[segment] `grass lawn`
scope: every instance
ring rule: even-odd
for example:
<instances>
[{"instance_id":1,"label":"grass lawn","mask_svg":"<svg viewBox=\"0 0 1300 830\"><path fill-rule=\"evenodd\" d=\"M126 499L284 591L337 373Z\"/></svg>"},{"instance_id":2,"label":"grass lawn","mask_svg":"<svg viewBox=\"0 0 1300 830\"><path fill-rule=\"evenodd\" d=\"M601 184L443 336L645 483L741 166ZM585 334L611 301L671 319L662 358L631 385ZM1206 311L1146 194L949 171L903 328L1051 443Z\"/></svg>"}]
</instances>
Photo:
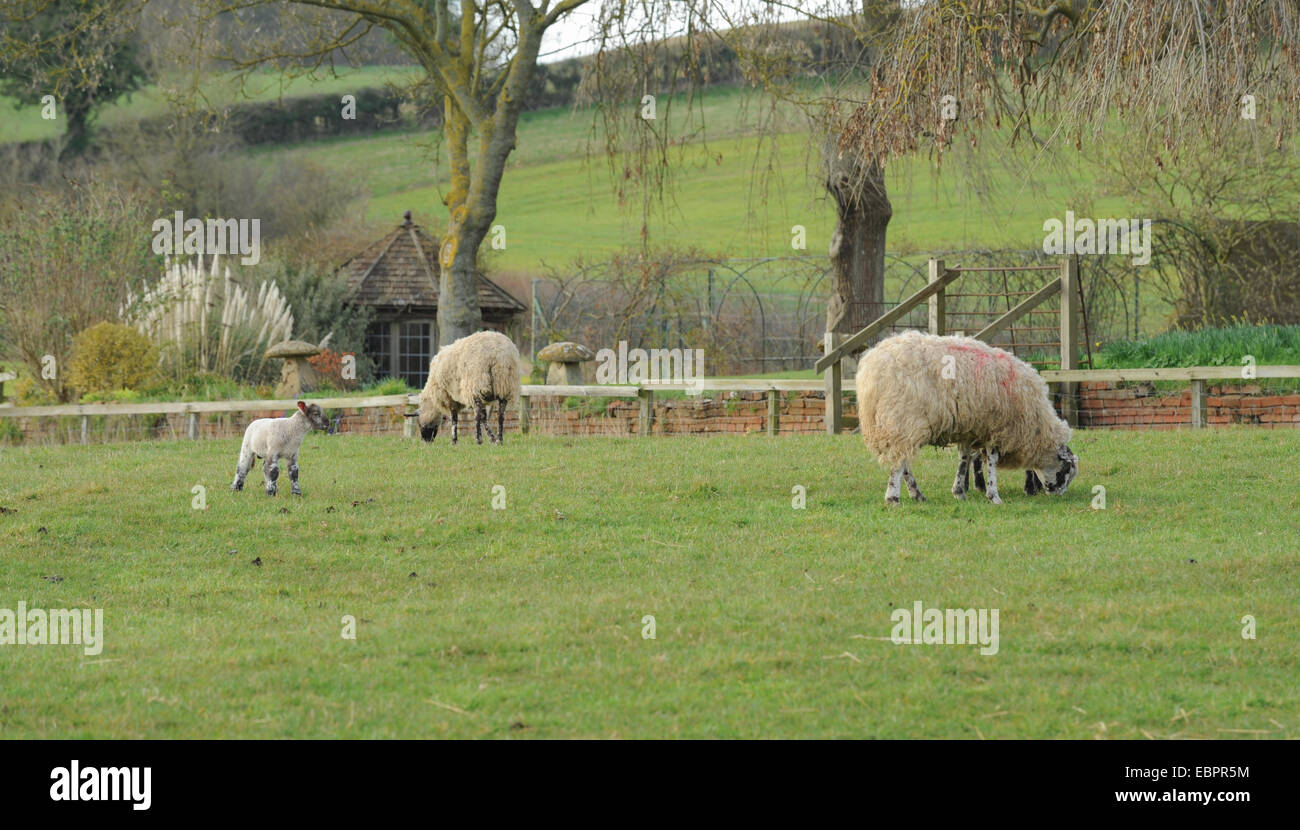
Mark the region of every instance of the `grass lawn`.
<instances>
[{"instance_id":1,"label":"grass lawn","mask_svg":"<svg viewBox=\"0 0 1300 830\"><path fill-rule=\"evenodd\" d=\"M615 439L512 436L503 448L312 434L302 452L304 498L264 496L256 470L242 494L228 491L238 441L1 449L0 512L0 608L103 608L106 645L96 657L75 646L0 646L0 737L953 737L1290 737L1300 732L1300 554L1294 544L1298 497L1288 460L1300 452L1300 430L1229 429L1168 433L1084 432L1072 444L1081 457L1081 475L1066 497L1024 497L1007 474L1002 508L946 495L956 463L950 453L928 449L915 470L930 503L884 507L885 476L854 436ZM1000 651L983 657L976 646L892 645L890 612L918 600L928 607L1000 609ZM1249 613L1258 621L1258 640L1242 639L1240 620ZM1090 509L1094 485L1106 487L1107 509ZM357 619L356 640L340 637L344 614ZM207 510L191 509L195 484L205 485ZM807 487L807 509L792 509L794 486ZM492 510L493 486L505 486L506 509ZM656 619L657 639L641 638L643 616Z\"/></svg>"}]
</instances>

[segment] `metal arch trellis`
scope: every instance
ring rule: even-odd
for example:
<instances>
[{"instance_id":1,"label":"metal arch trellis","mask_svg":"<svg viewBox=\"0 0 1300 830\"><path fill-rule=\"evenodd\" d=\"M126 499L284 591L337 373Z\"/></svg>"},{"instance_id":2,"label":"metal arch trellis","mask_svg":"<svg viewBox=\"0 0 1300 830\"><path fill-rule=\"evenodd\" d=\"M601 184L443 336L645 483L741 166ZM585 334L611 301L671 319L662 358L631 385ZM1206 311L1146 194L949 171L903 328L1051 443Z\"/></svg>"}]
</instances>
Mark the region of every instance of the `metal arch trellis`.
<instances>
[{"instance_id":1,"label":"metal arch trellis","mask_svg":"<svg viewBox=\"0 0 1300 830\"><path fill-rule=\"evenodd\" d=\"M823 332L821 317L831 265L825 257L800 255L748 257L698 257L665 263L658 278L664 280L643 320L642 334L686 347L690 330L702 322L718 359L715 371L736 371L757 365L764 371L776 364L786 368L804 368L817 358L810 347ZM886 254L886 266L889 295L885 306L894 306L927 282L929 257L971 261L971 272L1000 270L1003 266L1016 270L1044 264L1050 259L1040 251L978 250ZM588 263L570 280L548 280L561 288L566 304L574 293L586 292L586 318L580 308L566 317L557 293L542 317L561 331L603 342L611 333L589 303L599 301L600 270L609 263ZM964 305L953 309L958 319L983 307L985 314L996 316L999 308L1011 300L1011 285L990 285L982 300L972 296L960 301ZM758 344L734 326L744 327L744 313L752 314L749 325L759 329ZM923 323L905 319L895 324L896 328L925 327ZM743 297L741 317L727 312ZM757 276L764 269L784 269L761 280ZM1090 321L1083 318L1086 339ZM707 278L707 291L702 290L701 278ZM670 283L680 279L677 290ZM1018 335L1013 348L1021 346ZM954 330L968 329L959 323Z\"/></svg>"}]
</instances>

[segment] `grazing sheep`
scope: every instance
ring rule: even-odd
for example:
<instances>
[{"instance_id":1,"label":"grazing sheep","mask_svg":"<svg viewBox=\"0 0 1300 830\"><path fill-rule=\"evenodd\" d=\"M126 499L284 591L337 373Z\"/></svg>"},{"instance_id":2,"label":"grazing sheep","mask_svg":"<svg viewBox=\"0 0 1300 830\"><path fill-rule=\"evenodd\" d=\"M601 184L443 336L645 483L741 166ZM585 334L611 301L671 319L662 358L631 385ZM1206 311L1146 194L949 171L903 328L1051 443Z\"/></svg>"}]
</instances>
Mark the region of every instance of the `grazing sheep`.
<instances>
[{"instance_id":1,"label":"grazing sheep","mask_svg":"<svg viewBox=\"0 0 1300 830\"><path fill-rule=\"evenodd\" d=\"M979 461L987 461L986 496L995 504L1002 503L997 488L997 466L1028 469L1037 475L1026 481L1027 492L1035 479L1050 493L1063 494L1077 472L1077 459L1067 446L1072 430L1052 409L1045 382L1032 367L1007 352L972 338L935 336L912 331L886 339L863 355L856 375L860 428L866 445L891 472L885 500L889 504L899 503L900 481L905 481L912 499L924 501L909 466L922 445L958 444L961 460L952 493L964 500L968 468L973 460L976 465L976 484L980 483Z\"/></svg>"},{"instance_id":2,"label":"grazing sheep","mask_svg":"<svg viewBox=\"0 0 1300 830\"><path fill-rule=\"evenodd\" d=\"M287 458L290 462L291 491L293 495L301 495L298 479L298 452L305 435L312 429L328 430L331 425L318 404L297 401L298 411L287 417L258 419L251 422L246 429L241 447L235 478L231 486L231 490L241 490L255 457L265 459L263 468L266 491L269 496L276 496L280 458Z\"/></svg>"},{"instance_id":3,"label":"grazing sheep","mask_svg":"<svg viewBox=\"0 0 1300 830\"><path fill-rule=\"evenodd\" d=\"M483 331L462 338L440 349L431 362L429 376L419 400L418 420L423 440L430 442L435 438L443 418L449 414L452 421L452 444L458 441L458 415L461 408L473 406L476 412L476 440L481 445L483 431L486 427L490 441L499 444L503 442L505 407L521 395L521 388L518 350L508 337L493 331ZM487 405L494 402L497 408L498 431L495 437L487 423Z\"/></svg>"}]
</instances>

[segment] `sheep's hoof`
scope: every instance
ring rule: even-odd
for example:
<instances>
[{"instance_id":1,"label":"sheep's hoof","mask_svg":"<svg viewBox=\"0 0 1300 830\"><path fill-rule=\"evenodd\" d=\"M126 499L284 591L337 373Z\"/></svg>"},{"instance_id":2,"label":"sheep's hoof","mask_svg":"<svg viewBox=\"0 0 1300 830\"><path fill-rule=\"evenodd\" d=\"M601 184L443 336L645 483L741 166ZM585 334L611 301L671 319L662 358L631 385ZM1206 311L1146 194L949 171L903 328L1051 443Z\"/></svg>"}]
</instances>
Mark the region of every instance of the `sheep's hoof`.
<instances>
[{"instance_id":1,"label":"sheep's hoof","mask_svg":"<svg viewBox=\"0 0 1300 830\"><path fill-rule=\"evenodd\" d=\"M900 499L896 496L887 496L885 500L887 506L896 506L900 504Z\"/></svg>"},{"instance_id":2,"label":"sheep's hoof","mask_svg":"<svg viewBox=\"0 0 1300 830\"><path fill-rule=\"evenodd\" d=\"M923 503L927 501L926 497L918 492L915 496L913 496L914 501L919 503Z\"/></svg>"},{"instance_id":3,"label":"sheep's hoof","mask_svg":"<svg viewBox=\"0 0 1300 830\"><path fill-rule=\"evenodd\" d=\"M277 495L277 490L269 488L265 491L269 497L273 497Z\"/></svg>"},{"instance_id":4,"label":"sheep's hoof","mask_svg":"<svg viewBox=\"0 0 1300 830\"><path fill-rule=\"evenodd\" d=\"M992 504L999 505L1003 503L1000 497L997 493L988 496L989 500Z\"/></svg>"},{"instance_id":5,"label":"sheep's hoof","mask_svg":"<svg viewBox=\"0 0 1300 830\"><path fill-rule=\"evenodd\" d=\"M952 492L953 496L959 500L966 500L966 491L954 489Z\"/></svg>"}]
</instances>

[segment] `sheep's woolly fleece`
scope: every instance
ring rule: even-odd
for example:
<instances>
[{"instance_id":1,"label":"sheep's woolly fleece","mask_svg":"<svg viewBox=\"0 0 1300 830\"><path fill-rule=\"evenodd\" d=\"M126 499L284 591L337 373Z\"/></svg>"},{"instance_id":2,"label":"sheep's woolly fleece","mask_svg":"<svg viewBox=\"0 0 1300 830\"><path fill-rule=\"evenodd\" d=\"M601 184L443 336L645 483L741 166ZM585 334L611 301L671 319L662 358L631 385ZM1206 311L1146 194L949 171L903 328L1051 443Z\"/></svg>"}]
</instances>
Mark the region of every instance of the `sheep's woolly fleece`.
<instances>
[{"instance_id":1,"label":"sheep's woolly fleece","mask_svg":"<svg viewBox=\"0 0 1300 830\"><path fill-rule=\"evenodd\" d=\"M419 399L419 423L423 428L444 415L449 415L462 408L483 406L496 400L501 408L520 397L521 387L518 350L509 338L497 332L483 331L459 339L440 349L431 362L429 377Z\"/></svg>"},{"instance_id":2,"label":"sheep's woolly fleece","mask_svg":"<svg viewBox=\"0 0 1300 830\"><path fill-rule=\"evenodd\" d=\"M955 444L969 449L995 448L1000 452L999 467L1048 469L1057 465L1057 449L1069 441L1072 430L1053 410L1045 381L1031 366L1007 352L970 337L938 336L911 331L883 340L861 358L856 377L859 417L863 439L880 464L891 469L913 460L921 446Z\"/></svg>"}]
</instances>

